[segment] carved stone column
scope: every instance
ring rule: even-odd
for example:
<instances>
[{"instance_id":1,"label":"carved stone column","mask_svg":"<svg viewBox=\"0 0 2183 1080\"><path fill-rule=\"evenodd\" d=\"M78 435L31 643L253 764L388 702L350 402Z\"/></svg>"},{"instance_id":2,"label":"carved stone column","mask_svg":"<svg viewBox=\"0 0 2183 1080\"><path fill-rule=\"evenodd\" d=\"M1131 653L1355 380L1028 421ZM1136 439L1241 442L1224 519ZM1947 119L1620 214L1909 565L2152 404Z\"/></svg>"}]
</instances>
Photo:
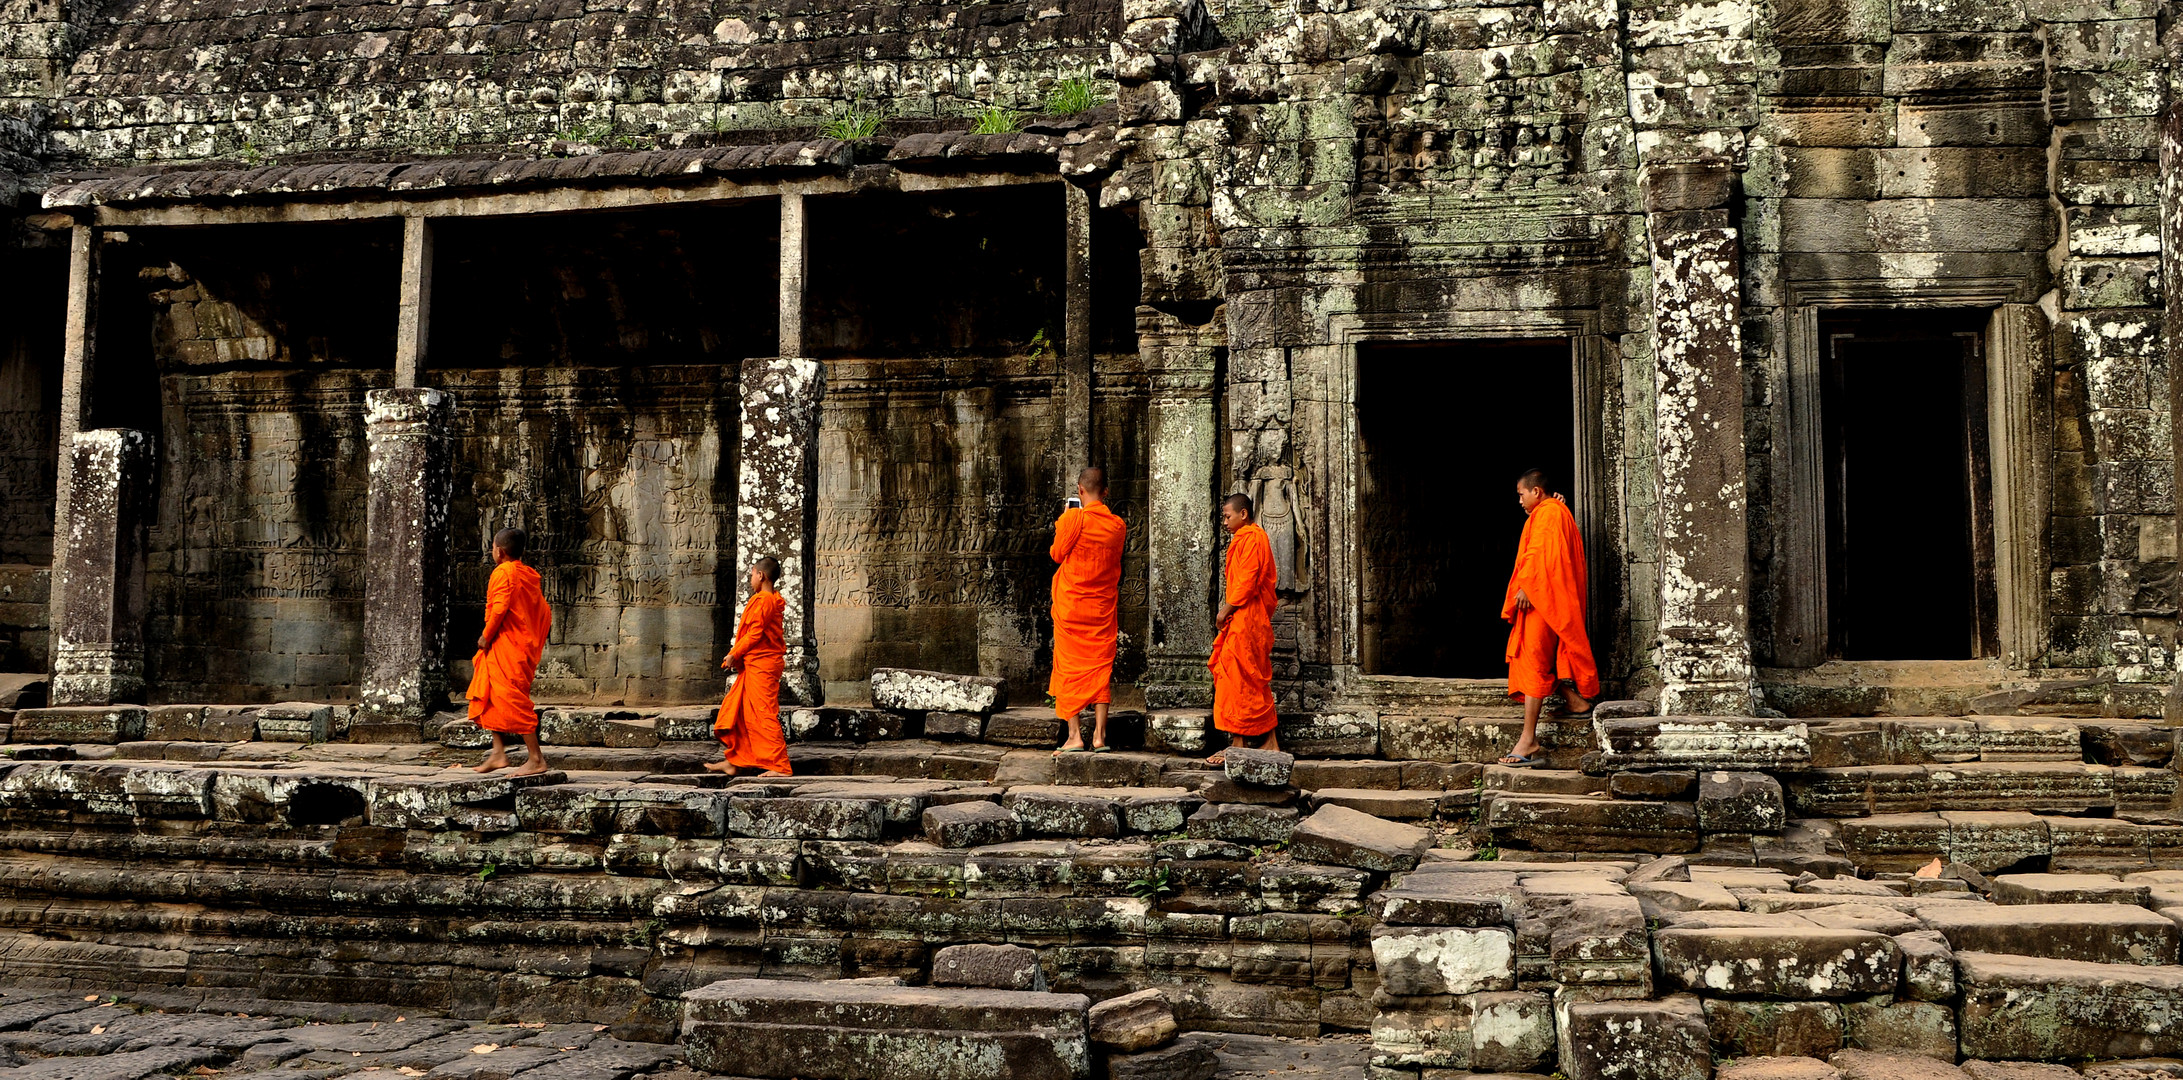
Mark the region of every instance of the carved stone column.
<instances>
[{"instance_id":1,"label":"carved stone column","mask_svg":"<svg viewBox=\"0 0 2183 1080\"><path fill-rule=\"evenodd\" d=\"M1657 661L1663 683L1659 707L1663 714L1747 714L1752 710L1754 674L1749 632L1739 235L1727 220L1732 176L1725 163L1693 162L1648 167L1643 177L1652 272L1651 302L1656 398L1655 440L1659 474L1660 616Z\"/></svg>"},{"instance_id":2,"label":"carved stone column","mask_svg":"<svg viewBox=\"0 0 2183 1080\"><path fill-rule=\"evenodd\" d=\"M741 432L738 469L737 568L738 579L758 558L771 555L781 563L782 575L777 585L786 602L783 631L787 646L783 697L808 706L822 703L814 629L814 599L808 584L815 579L818 477L818 432L825 371L819 361L797 358L744 359L741 374Z\"/></svg>"},{"instance_id":3,"label":"carved stone column","mask_svg":"<svg viewBox=\"0 0 2183 1080\"><path fill-rule=\"evenodd\" d=\"M366 431L369 457L363 675L359 694L364 712L385 720L417 720L446 705L448 597L451 586L451 545L448 514L451 497L451 423L454 410L450 395L431 388L399 388L367 392Z\"/></svg>"},{"instance_id":4,"label":"carved stone column","mask_svg":"<svg viewBox=\"0 0 2183 1080\"><path fill-rule=\"evenodd\" d=\"M1189 327L1148 308L1140 310L1140 346L1151 382L1148 411L1149 479L1147 498L1147 550L1149 572L1149 637L1144 688L1148 707L1202 707L1211 703L1211 687L1206 664L1213 636L1212 620L1221 535L1217 522L1215 468L1219 425L1216 404L1217 343L1206 342L1207 329Z\"/></svg>"},{"instance_id":5,"label":"carved stone column","mask_svg":"<svg viewBox=\"0 0 2183 1080\"><path fill-rule=\"evenodd\" d=\"M69 529L65 544L56 550L55 579L54 669L49 698L53 705L99 705L144 701L145 511L154 463L149 435L119 428L75 432L68 446L68 488L62 493Z\"/></svg>"},{"instance_id":6,"label":"carved stone column","mask_svg":"<svg viewBox=\"0 0 2183 1080\"><path fill-rule=\"evenodd\" d=\"M2183 356L2183 93L2176 84L2183 75L2183 26L2171 26L2167 36L2165 94L2158 156L2159 188L2160 278L2164 286L2163 343L2168 362L2168 407L2174 464L2173 481L2183 482L2183 427L2175 426L2183 421L2183 378L2177 378L2178 358ZM2165 718L2172 723L2183 722L2183 673L2171 687L2165 707ZM2174 487L2178 499L2183 499L2183 486Z\"/></svg>"}]
</instances>

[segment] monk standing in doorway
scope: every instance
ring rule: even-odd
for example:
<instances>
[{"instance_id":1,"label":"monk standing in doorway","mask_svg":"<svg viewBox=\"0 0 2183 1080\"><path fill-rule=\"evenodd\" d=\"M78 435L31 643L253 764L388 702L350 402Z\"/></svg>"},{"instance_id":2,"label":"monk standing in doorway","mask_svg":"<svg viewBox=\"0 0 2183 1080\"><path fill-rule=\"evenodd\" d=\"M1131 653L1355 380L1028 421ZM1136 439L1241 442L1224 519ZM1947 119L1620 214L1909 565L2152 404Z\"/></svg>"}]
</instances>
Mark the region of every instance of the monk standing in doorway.
<instances>
[{"instance_id":1,"label":"monk standing in doorway","mask_svg":"<svg viewBox=\"0 0 2183 1080\"><path fill-rule=\"evenodd\" d=\"M734 776L746 769L784 776L792 773L779 716L779 700L785 663L784 600L776 588L781 566L771 556L759 558L749 571L750 598L743 609L734 645L721 666L737 674L717 714L714 730L724 747L724 760L705 764L706 769Z\"/></svg>"},{"instance_id":2,"label":"monk standing in doorway","mask_svg":"<svg viewBox=\"0 0 2183 1080\"><path fill-rule=\"evenodd\" d=\"M1523 530L1515 568L1507 588L1502 617L1513 625L1505 653L1510 668L1509 694L1524 698L1524 724L1520 737L1500 765L1531 767L1544 761L1536 731L1543 700L1565 679L1572 687L1566 696L1568 716L1589 715L1600 687L1586 629L1587 568L1579 529L1565 503L1552 492L1543 470L1532 469L1517 479L1517 495L1528 520Z\"/></svg>"},{"instance_id":3,"label":"monk standing in doorway","mask_svg":"<svg viewBox=\"0 0 2183 1080\"><path fill-rule=\"evenodd\" d=\"M525 777L548 769L538 736L538 715L529 694L553 618L542 593L540 574L522 561L528 534L521 528L504 528L494 535L493 550L496 566L489 580L484 627L473 662L474 675L466 692L469 718L493 735L491 753L474 771L486 774L509 767L505 736L520 736L527 760L510 775Z\"/></svg>"},{"instance_id":4,"label":"monk standing in doorway","mask_svg":"<svg viewBox=\"0 0 2183 1080\"><path fill-rule=\"evenodd\" d=\"M1111 676L1118 645L1118 591L1127 525L1104 504L1106 489L1103 470L1092 466L1080 472L1076 498L1057 520L1050 555L1057 564L1051 587L1055 641L1049 689L1058 717L1067 723L1067 738L1056 754L1087 750L1078 715L1088 703L1094 708L1095 728L1088 750L1104 753L1111 692Z\"/></svg>"},{"instance_id":5,"label":"monk standing in doorway","mask_svg":"<svg viewBox=\"0 0 2183 1080\"><path fill-rule=\"evenodd\" d=\"M1226 554L1224 599L1217 616L1218 631L1209 663L1215 682L1213 715L1216 728L1231 735L1231 740L1265 737L1260 749L1278 751L1277 714L1272 688L1272 613L1276 604L1276 570L1267 533L1254 522L1251 498L1236 493L1225 500L1221 510L1222 525L1233 535ZM1225 749L1206 759L1212 765L1224 764Z\"/></svg>"}]
</instances>

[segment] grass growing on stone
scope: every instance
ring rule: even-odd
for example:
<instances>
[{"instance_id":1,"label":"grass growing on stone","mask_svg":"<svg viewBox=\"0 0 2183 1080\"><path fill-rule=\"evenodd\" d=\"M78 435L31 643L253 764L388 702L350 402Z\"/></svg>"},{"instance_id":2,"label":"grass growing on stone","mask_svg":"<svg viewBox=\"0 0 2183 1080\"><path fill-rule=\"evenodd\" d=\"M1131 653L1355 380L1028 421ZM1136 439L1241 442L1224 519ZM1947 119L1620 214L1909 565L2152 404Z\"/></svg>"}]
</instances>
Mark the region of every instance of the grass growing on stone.
<instances>
[{"instance_id":1,"label":"grass growing on stone","mask_svg":"<svg viewBox=\"0 0 2183 1080\"><path fill-rule=\"evenodd\" d=\"M992 106L973 113L974 121L970 134L1007 134L1019 130L1023 122L1022 114L999 106Z\"/></svg>"},{"instance_id":2,"label":"grass growing on stone","mask_svg":"<svg viewBox=\"0 0 2183 1080\"><path fill-rule=\"evenodd\" d=\"M1133 897L1154 902L1180 892L1180 888L1173 882L1171 867L1163 865L1150 871L1144 876L1133 880L1124 886L1124 892Z\"/></svg>"},{"instance_id":3,"label":"grass growing on stone","mask_svg":"<svg viewBox=\"0 0 2183 1080\"><path fill-rule=\"evenodd\" d=\"M866 109L859 98L848 109L821 124L821 132L825 137L845 141L869 138L877 134L885 119L884 113L876 109Z\"/></svg>"},{"instance_id":4,"label":"grass growing on stone","mask_svg":"<svg viewBox=\"0 0 2183 1080\"><path fill-rule=\"evenodd\" d=\"M1105 101L1105 96L1091 79L1083 78L1060 80L1048 94L1044 103L1044 111L1051 116L1074 116L1097 106Z\"/></svg>"}]
</instances>

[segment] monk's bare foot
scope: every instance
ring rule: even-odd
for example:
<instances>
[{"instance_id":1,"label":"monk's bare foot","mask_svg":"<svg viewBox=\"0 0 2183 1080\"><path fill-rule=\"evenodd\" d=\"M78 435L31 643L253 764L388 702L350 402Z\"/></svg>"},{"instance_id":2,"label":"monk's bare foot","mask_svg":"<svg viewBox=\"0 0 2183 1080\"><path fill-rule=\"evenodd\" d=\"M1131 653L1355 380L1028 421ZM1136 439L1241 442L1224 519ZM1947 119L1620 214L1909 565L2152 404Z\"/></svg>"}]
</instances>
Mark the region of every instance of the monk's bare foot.
<instances>
[{"instance_id":1,"label":"monk's bare foot","mask_svg":"<svg viewBox=\"0 0 2183 1080\"><path fill-rule=\"evenodd\" d=\"M490 773L509 767L511 763L504 753L495 753L490 755L479 765L471 767L471 771L482 774Z\"/></svg>"},{"instance_id":2,"label":"monk's bare foot","mask_svg":"<svg viewBox=\"0 0 2183 1080\"><path fill-rule=\"evenodd\" d=\"M527 761L522 765L514 769L509 775L513 777L520 777L540 774L548 770L546 762L541 758Z\"/></svg>"},{"instance_id":3,"label":"monk's bare foot","mask_svg":"<svg viewBox=\"0 0 2183 1080\"><path fill-rule=\"evenodd\" d=\"M736 774L736 767L725 760L705 763L702 766L707 770L732 776Z\"/></svg>"},{"instance_id":4,"label":"monk's bare foot","mask_svg":"<svg viewBox=\"0 0 2183 1080\"><path fill-rule=\"evenodd\" d=\"M1589 715L1595 704L1571 689L1565 696L1564 713L1568 716L1579 717Z\"/></svg>"},{"instance_id":5,"label":"monk's bare foot","mask_svg":"<svg viewBox=\"0 0 2183 1080\"><path fill-rule=\"evenodd\" d=\"M1217 752L1205 759L1205 763L1212 766L1223 766L1225 762L1225 750Z\"/></svg>"},{"instance_id":6,"label":"monk's bare foot","mask_svg":"<svg viewBox=\"0 0 2183 1080\"><path fill-rule=\"evenodd\" d=\"M761 775L776 777L787 777L793 774L787 771L765 770Z\"/></svg>"}]
</instances>

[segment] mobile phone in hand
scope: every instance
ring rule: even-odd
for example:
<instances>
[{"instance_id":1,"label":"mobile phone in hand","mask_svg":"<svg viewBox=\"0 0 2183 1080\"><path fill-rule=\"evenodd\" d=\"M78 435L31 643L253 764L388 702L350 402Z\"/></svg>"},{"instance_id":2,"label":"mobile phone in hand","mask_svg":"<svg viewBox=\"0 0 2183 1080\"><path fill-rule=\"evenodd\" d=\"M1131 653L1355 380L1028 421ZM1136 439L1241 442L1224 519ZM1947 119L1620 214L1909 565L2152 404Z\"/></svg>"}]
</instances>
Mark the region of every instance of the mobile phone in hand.
<instances>
[{"instance_id":1,"label":"mobile phone in hand","mask_svg":"<svg viewBox=\"0 0 2183 1080\"><path fill-rule=\"evenodd\" d=\"M1071 496L1066 501L1066 507L1070 509L1082 508L1082 502L1079 497Z\"/></svg>"}]
</instances>

